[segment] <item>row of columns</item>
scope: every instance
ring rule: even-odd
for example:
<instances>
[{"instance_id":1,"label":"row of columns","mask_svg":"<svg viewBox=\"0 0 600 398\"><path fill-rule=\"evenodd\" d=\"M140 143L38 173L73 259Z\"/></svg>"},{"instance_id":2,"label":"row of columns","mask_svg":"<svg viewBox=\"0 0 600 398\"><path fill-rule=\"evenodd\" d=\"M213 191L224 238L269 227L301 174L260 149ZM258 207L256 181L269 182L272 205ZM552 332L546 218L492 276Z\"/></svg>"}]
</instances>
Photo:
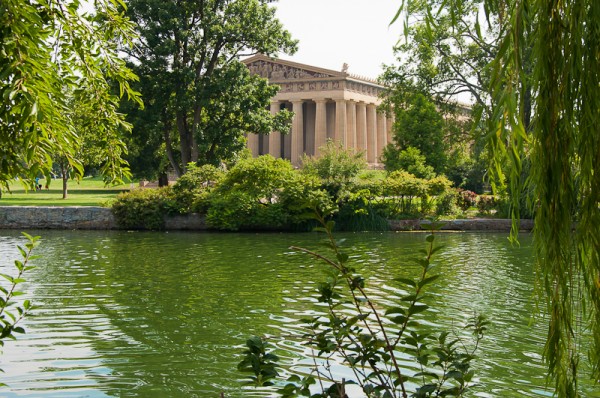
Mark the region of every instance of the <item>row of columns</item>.
<instances>
[{"instance_id":1,"label":"row of columns","mask_svg":"<svg viewBox=\"0 0 600 398\"><path fill-rule=\"evenodd\" d=\"M383 149L391 139L391 129L393 121L382 113L378 113L375 104L342 99L335 99L335 115L332 120L328 120L327 104L332 102L325 99L318 99L310 101L300 100L284 101L288 109L291 102L291 110L294 114L290 136L287 140L288 153L284 154L296 165L299 164L302 156L305 152L318 155L318 149L326 144L328 138L343 143L344 148L352 148L358 151L365 151L366 161L371 164L378 163ZM315 103L314 121L314 140L310 139L311 145L314 141L314 148L305 148L305 143L310 142L306 139L307 127L304 122L309 115L305 110L305 105ZM282 157L284 144L282 140L282 135L273 131L268 137L268 153L275 157ZM262 153L259 136L255 134L248 134L248 146L255 157ZM282 102L272 101L270 108L272 115L280 111Z\"/></svg>"}]
</instances>

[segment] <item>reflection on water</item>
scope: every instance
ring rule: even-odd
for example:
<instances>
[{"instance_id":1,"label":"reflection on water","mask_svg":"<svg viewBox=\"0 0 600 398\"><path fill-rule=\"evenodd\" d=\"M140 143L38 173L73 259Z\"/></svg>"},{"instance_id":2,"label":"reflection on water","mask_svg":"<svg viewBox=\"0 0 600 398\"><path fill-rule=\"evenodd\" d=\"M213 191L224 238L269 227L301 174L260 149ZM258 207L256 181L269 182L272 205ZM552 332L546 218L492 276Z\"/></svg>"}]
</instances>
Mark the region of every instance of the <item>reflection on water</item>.
<instances>
[{"instance_id":1,"label":"reflection on water","mask_svg":"<svg viewBox=\"0 0 600 398\"><path fill-rule=\"evenodd\" d=\"M245 339L253 334L283 336L277 340L278 353L301 369L304 361L300 356L304 349L298 342L286 337L301 332L297 319L320 311L314 288L322 278L321 265L306 256L289 250L291 244L315 248L322 236L311 234L200 234L186 233L68 232L42 231L43 241L37 253L42 256L24 288L37 307L24 323L27 333L16 341L7 343L0 365L5 372L1 379L10 386L0 391L0 396L87 397L218 397L221 390L229 397L269 396L268 391L242 390L236 367ZM546 390L545 372L541 357L545 332L542 322L533 321L531 253L528 239L524 238L521 247L511 247L503 234L440 234L439 241L447 245L444 256L438 256L442 276L432 290L435 309L425 321L430 324L448 327L464 321L475 312L485 313L492 323L477 364L480 386L475 390L474 397L551 396ZM424 234L370 233L366 234L345 234L347 248L360 272L367 277L370 294L385 300L397 289L390 281L396 276L413 276L416 270L410 261L424 245ZM16 232L5 231L0 234L0 267L6 272L17 255L15 244L21 240Z\"/></svg>"}]
</instances>

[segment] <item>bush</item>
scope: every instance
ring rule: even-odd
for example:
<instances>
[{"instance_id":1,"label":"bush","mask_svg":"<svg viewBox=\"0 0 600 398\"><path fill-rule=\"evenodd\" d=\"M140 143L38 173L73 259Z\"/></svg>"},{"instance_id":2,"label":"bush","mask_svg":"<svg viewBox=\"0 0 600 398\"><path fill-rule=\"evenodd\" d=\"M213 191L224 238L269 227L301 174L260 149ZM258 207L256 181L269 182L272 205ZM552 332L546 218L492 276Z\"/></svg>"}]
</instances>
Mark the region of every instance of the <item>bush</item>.
<instances>
[{"instance_id":1,"label":"bush","mask_svg":"<svg viewBox=\"0 0 600 398\"><path fill-rule=\"evenodd\" d=\"M460 209L464 211L468 210L468 209L477 205L477 195L475 192L467 190L462 190L458 190L457 204Z\"/></svg>"},{"instance_id":2,"label":"bush","mask_svg":"<svg viewBox=\"0 0 600 398\"><path fill-rule=\"evenodd\" d=\"M377 199L379 195L380 187L374 187L372 191L367 185L355 186L355 191L348 191L344 197L339 201L339 214L335 217L337 230L362 231L380 231L389 229L389 224L385 216L387 216L384 208L380 205Z\"/></svg>"},{"instance_id":3,"label":"bush","mask_svg":"<svg viewBox=\"0 0 600 398\"><path fill-rule=\"evenodd\" d=\"M302 171L305 173L315 175L324 180L340 181L345 182L349 181L357 175L362 170L366 168L365 156L363 152L355 153L350 149L344 149L343 144L336 144L329 139L326 145L319 148L320 157L311 157L304 155L302 159Z\"/></svg>"},{"instance_id":4,"label":"bush","mask_svg":"<svg viewBox=\"0 0 600 398\"><path fill-rule=\"evenodd\" d=\"M194 212L205 213L207 209L207 200L209 192L224 178L224 172L214 166L210 165L197 166L194 162L187 165L187 172L179 178L172 188L175 210L180 213L187 213Z\"/></svg>"},{"instance_id":5,"label":"bush","mask_svg":"<svg viewBox=\"0 0 600 398\"><path fill-rule=\"evenodd\" d=\"M426 163L426 158L419 149L412 147L408 147L404 150L400 150L392 144L389 144L384 150L382 157L385 164L385 169L391 172L394 171L403 170L420 178L429 179L435 176L434 168Z\"/></svg>"},{"instance_id":6,"label":"bush","mask_svg":"<svg viewBox=\"0 0 600 398\"><path fill-rule=\"evenodd\" d=\"M319 148L320 153L320 157L309 157L304 155L302 159L302 166L301 170L303 174L311 175L319 178L324 189L336 200L343 195L343 191L350 185L352 180L366 167L365 157L363 152L355 153L349 149L344 149L342 145L328 141L326 145Z\"/></svg>"},{"instance_id":7,"label":"bush","mask_svg":"<svg viewBox=\"0 0 600 398\"><path fill-rule=\"evenodd\" d=\"M442 175L431 178L427 181L428 189L428 194L434 196L442 195L446 193L452 189L453 183L449 179Z\"/></svg>"},{"instance_id":8,"label":"bush","mask_svg":"<svg viewBox=\"0 0 600 398\"><path fill-rule=\"evenodd\" d=\"M117 195L116 200L112 206L112 211L120 228L133 229L140 229L159 230L164 229L164 217L172 207L173 201L173 196L170 186L156 189L136 189Z\"/></svg>"},{"instance_id":9,"label":"bush","mask_svg":"<svg viewBox=\"0 0 600 398\"><path fill-rule=\"evenodd\" d=\"M293 167L289 161L282 159L276 159L269 155L265 155L255 158L248 158L242 159L230 169L215 191L215 193L222 193L233 190L243 191L247 193L252 197L271 202L277 197L278 192L285 183L294 177L295 172Z\"/></svg>"},{"instance_id":10,"label":"bush","mask_svg":"<svg viewBox=\"0 0 600 398\"><path fill-rule=\"evenodd\" d=\"M426 199L428 195L429 187L426 180L419 178L405 171L396 171L389 174L387 178L382 183L382 195L384 196L389 208L390 215L419 215L418 203Z\"/></svg>"},{"instance_id":11,"label":"bush","mask_svg":"<svg viewBox=\"0 0 600 398\"><path fill-rule=\"evenodd\" d=\"M458 192L455 190L449 190L449 191L437 197L436 206L436 215L453 215L457 214L459 209L457 205L458 201Z\"/></svg>"},{"instance_id":12,"label":"bush","mask_svg":"<svg viewBox=\"0 0 600 398\"><path fill-rule=\"evenodd\" d=\"M489 215L493 212L491 211L497 210L497 202L494 196L482 196L484 195L480 196L477 202L477 207L480 214L485 215Z\"/></svg>"},{"instance_id":13,"label":"bush","mask_svg":"<svg viewBox=\"0 0 600 398\"><path fill-rule=\"evenodd\" d=\"M253 229L280 228L284 226L286 217L281 205L262 202L246 192L238 190L235 190L228 193L213 196L210 202L210 207L207 213L206 223L211 227L222 230L236 231L242 229Z\"/></svg>"},{"instance_id":14,"label":"bush","mask_svg":"<svg viewBox=\"0 0 600 398\"><path fill-rule=\"evenodd\" d=\"M312 214L315 210L329 214L333 214L338 212L338 207L326 190L322 189L320 182L316 177L300 174L296 174L294 178L288 181L279 194L279 202L286 212L286 219L287 225L297 230L299 229L310 230L315 225L311 221L313 217L307 217L307 214Z\"/></svg>"},{"instance_id":15,"label":"bush","mask_svg":"<svg viewBox=\"0 0 600 398\"><path fill-rule=\"evenodd\" d=\"M255 158L244 159L237 163L227 174L220 184L210 195L209 200L210 206L207 213L207 224L213 228L225 230L286 228L302 224L305 220L305 213L316 209L331 211L336 210L332 201L325 191L320 188L320 182L315 176L301 175L296 172L288 161L274 158L268 155Z\"/></svg>"}]
</instances>

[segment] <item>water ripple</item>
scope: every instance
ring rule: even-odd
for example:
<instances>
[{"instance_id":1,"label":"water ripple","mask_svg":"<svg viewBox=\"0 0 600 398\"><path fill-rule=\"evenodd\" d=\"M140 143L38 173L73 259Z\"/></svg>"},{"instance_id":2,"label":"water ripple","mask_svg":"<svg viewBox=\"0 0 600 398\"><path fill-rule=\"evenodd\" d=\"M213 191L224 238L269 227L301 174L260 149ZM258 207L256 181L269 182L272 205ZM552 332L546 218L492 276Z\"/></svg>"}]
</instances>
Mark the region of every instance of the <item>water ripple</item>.
<instances>
[{"instance_id":1,"label":"water ripple","mask_svg":"<svg viewBox=\"0 0 600 398\"><path fill-rule=\"evenodd\" d=\"M0 365L6 372L1 379L11 387L0 394L7 397L163 397L168 396L217 397L222 390L229 397L263 397L273 395L269 390L242 389L237 366L245 339L252 335L270 335L279 355L297 371L308 371L313 361L311 352L300 341L305 330L299 319L324 315L324 304L318 302L317 284L324 279L324 266L302 253L289 250L291 244L317 249L322 236L311 234L219 234L44 231L36 269L30 273L25 288L37 308L24 322L27 334L7 344ZM448 247L434 259L442 276L428 293L434 310L419 316L421 323L431 328L457 328L476 312L486 314L492 323L476 365L480 387L473 391L476 397L549 397L541 354L545 335L543 324L533 320L531 254L526 238L520 248L512 248L504 236L493 234L441 234L437 240ZM393 305L405 293L404 287L392 281L395 276L416 277L419 270L413 259L424 246L424 234L341 234L355 267L367 279L367 290L381 307ZM9 270L18 253L14 244L25 242L15 232L0 232L0 273ZM343 377L350 377L341 365L333 370ZM403 360L403 367L415 370L411 361Z\"/></svg>"}]
</instances>

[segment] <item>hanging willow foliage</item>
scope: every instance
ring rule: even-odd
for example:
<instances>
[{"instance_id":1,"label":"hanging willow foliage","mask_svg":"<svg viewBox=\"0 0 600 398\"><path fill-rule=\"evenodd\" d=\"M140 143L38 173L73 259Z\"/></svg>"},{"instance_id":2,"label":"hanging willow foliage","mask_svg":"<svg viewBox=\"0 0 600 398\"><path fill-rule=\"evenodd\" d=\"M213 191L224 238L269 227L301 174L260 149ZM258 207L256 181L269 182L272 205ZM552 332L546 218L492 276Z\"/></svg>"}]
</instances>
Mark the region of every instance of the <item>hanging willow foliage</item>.
<instances>
[{"instance_id":1,"label":"hanging willow foliage","mask_svg":"<svg viewBox=\"0 0 600 398\"><path fill-rule=\"evenodd\" d=\"M508 178L513 193L517 193L528 187L532 193L531 202L535 209L535 242L540 298L548 306L549 322L545 356L550 376L555 383L555 393L560 397L575 397L580 395L577 384L579 364L590 364L592 378L600 380L600 0L481 0L482 15L475 18L473 22L476 28L485 13L486 20L499 21L502 37L496 57L492 62L493 74L489 91L494 111L491 119L486 121L497 162L491 171L502 174L500 163L508 159L510 165ZM438 12L458 13L468 0L429 0L428 23L434 25ZM518 198L516 194L513 207L513 237L518 230ZM531 163L529 178L522 180L522 162L528 156ZM410 11L413 0L405 0L394 21L400 17L402 11ZM582 335L591 336L591 345L582 342ZM532 110L531 124L527 123L529 104ZM411 17L406 13L406 24Z\"/></svg>"}]
</instances>

